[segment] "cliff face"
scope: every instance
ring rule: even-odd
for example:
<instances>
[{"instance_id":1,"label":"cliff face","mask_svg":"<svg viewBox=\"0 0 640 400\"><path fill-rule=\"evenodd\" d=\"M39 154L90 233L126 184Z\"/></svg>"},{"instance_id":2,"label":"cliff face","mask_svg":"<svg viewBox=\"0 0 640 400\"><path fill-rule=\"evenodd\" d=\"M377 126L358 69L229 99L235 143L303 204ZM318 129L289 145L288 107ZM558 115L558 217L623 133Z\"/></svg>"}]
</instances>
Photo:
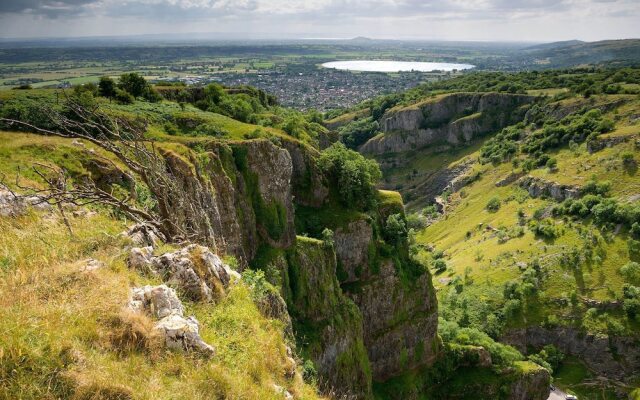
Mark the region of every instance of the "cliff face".
<instances>
[{"instance_id":1,"label":"cliff face","mask_svg":"<svg viewBox=\"0 0 640 400\"><path fill-rule=\"evenodd\" d=\"M384 133L371 139L360 148L361 152L374 155L407 151L440 142L455 144L463 143L483 134L498 130L507 125L515 118L525 114L521 106L534 102L534 96L497 93L455 93L434 98L408 107L390 109L381 119L381 126Z\"/></svg>"},{"instance_id":2,"label":"cliff face","mask_svg":"<svg viewBox=\"0 0 640 400\"><path fill-rule=\"evenodd\" d=\"M257 268L275 266L281 278L281 291L291 317L302 355L314 361L323 389L357 398L370 398L372 380L383 380L415 367L430 365L436 357L438 349L437 331L437 304L429 273L425 271L408 276L406 270L410 267L406 244L387 244L381 237L384 222L390 214L403 212L400 195L387 193L392 202L382 201L378 210L354 220L335 232L335 246L313 239L296 236L294 220L294 204L320 210L329 198L329 188L323 175L315 163L317 152L297 142L285 141L280 148L266 139L228 143L211 142L204 145L205 151L191 156L190 161L176 154L171 155L171 164L191 195L201 199L219 253L237 256L242 266L251 265Z\"/></svg>"},{"instance_id":3,"label":"cliff face","mask_svg":"<svg viewBox=\"0 0 640 400\"><path fill-rule=\"evenodd\" d=\"M412 368L431 365L438 355L437 323L437 302L429 273L425 270L408 280L403 271L403 259L406 264L408 259L403 253L391 258L381 255L381 246L375 233L375 221L363 217L335 231L335 246L340 270L339 277L346 293L357 305L363 317L365 343L371 363L374 380L382 381ZM403 210L392 207L380 210L380 219L385 221L388 214Z\"/></svg>"},{"instance_id":4,"label":"cliff face","mask_svg":"<svg viewBox=\"0 0 640 400\"><path fill-rule=\"evenodd\" d=\"M627 337L612 337L585 333L573 328L560 328L548 329L540 327L531 327L509 331L502 339L503 342L510 344L523 351L529 347L536 349L552 344L564 353L578 357L586 363L590 369L600 375L615 379L621 379L632 374L640 369L640 352L637 341L633 338Z\"/></svg>"},{"instance_id":5,"label":"cliff face","mask_svg":"<svg viewBox=\"0 0 640 400\"><path fill-rule=\"evenodd\" d=\"M363 336L363 325L362 316L355 304L343 294L336 276L336 260L334 250L319 240L299 236L296 245L285 251L275 251L270 254L269 260L280 272L282 279L282 292L293 320L295 329L304 354L313 361L320 376L320 385L323 390L357 398L369 398L371 394L371 371Z\"/></svg>"}]
</instances>

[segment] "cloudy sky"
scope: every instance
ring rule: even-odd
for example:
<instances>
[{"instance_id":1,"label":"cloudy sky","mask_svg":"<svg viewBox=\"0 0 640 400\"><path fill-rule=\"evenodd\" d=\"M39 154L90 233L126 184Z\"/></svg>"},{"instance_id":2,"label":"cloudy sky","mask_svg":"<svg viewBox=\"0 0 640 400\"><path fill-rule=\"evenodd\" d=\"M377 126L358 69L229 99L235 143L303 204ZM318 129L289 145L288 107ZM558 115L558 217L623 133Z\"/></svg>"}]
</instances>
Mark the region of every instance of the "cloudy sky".
<instances>
[{"instance_id":1,"label":"cloudy sky","mask_svg":"<svg viewBox=\"0 0 640 400\"><path fill-rule=\"evenodd\" d=\"M365 36L377 38L395 38L465 40L548 41L572 39L592 40L640 37L640 0L303 0L0 0L0 38L25 37L58 37L184 33L224 33L229 34L307 37L342 37Z\"/></svg>"}]
</instances>

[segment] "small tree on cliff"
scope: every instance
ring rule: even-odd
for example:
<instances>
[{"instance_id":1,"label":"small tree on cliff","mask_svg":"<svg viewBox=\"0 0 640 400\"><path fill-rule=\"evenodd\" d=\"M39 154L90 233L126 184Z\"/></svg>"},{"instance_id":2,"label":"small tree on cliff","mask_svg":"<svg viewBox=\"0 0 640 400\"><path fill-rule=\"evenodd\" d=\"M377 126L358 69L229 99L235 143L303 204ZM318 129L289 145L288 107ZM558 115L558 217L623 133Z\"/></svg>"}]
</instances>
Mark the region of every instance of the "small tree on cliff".
<instances>
[{"instance_id":1,"label":"small tree on cliff","mask_svg":"<svg viewBox=\"0 0 640 400\"><path fill-rule=\"evenodd\" d=\"M318 162L319 167L329 178L337 189L340 200L345 207L360 209L370 209L375 203L376 183L381 179L381 173L379 167L376 161L367 159L360 154L352 150L347 149L342 143L337 142L322 152Z\"/></svg>"}]
</instances>

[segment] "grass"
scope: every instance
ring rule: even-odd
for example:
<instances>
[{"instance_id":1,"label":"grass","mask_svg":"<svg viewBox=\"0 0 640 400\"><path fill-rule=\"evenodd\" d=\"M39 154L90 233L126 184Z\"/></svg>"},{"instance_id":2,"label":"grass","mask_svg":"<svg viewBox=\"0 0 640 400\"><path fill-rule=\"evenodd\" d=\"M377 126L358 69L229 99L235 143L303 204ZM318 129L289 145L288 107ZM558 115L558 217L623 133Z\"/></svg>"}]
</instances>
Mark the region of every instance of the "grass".
<instances>
[{"instance_id":1,"label":"grass","mask_svg":"<svg viewBox=\"0 0 640 400\"><path fill-rule=\"evenodd\" d=\"M91 217L70 217L75 237L70 237L62 220L54 215L33 213L17 218L0 218L0 320L0 398L145 399L167 398L180 399L234 398L239 399L279 399L283 396L275 392L273 384L284 387L298 398L313 399L318 397L315 387L304 383L297 373L292 379L285 374L292 366L287 354L282 322L263 317L254 304L251 291L242 283L233 286L219 303L211 304L184 302L188 315L194 315L200 322L200 332L204 340L216 347L216 355L210 360L165 350L152 329L153 323L148 317L123 312L132 286L161 283L157 279L140 276L126 267L125 240L119 236L128 224L111 216L105 209ZM17 132L0 132L0 172L11 182L19 167L25 184L39 185L38 178L27 168L37 162L59 165L78 177L88 174L81 161L91 156L85 151L93 145L78 146L68 139ZM82 261L90 257L102 261L107 266L94 272L80 272ZM171 140L160 147L183 152L185 147ZM170 250L172 246L163 246L161 250Z\"/></svg>"},{"instance_id":2,"label":"grass","mask_svg":"<svg viewBox=\"0 0 640 400\"><path fill-rule=\"evenodd\" d=\"M188 315L195 315L200 322L202 337L217 348L217 355L210 361L166 350L142 339L149 334L150 322L143 317L123 317L121 310L127 302L129 287L160 282L141 277L126 268L123 247L125 242L116 235L125 228L124 224L102 213L90 218L78 218L71 221L76 237L71 238L59 219L32 213L15 219L0 218L0 257L3 267L0 271L0 293L13 295L0 295L0 317L3 321L0 339L0 398L79 398L139 399L174 398L196 399L215 398L280 398L271 385L278 384L301 398L316 398L315 389L297 378L291 379L284 377L288 367L282 323L265 318L259 313L246 286L238 283L218 305L185 303ZM105 263L105 268L89 273L79 272L80 261L91 256ZM137 332L137 337L126 332Z\"/></svg>"}]
</instances>

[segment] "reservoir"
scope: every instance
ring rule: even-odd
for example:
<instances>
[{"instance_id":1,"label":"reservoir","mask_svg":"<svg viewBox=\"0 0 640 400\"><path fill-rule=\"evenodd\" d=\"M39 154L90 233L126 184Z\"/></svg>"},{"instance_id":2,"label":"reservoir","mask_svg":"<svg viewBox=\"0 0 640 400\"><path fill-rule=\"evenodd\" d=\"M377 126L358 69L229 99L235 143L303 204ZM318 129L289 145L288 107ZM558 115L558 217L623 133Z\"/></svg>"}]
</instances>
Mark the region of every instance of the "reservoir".
<instances>
[{"instance_id":1,"label":"reservoir","mask_svg":"<svg viewBox=\"0 0 640 400\"><path fill-rule=\"evenodd\" d=\"M466 64L449 63L427 62L388 61L376 60L351 60L349 61L337 61L325 63L321 65L326 68L332 68L342 70L376 72L391 72L412 71L429 72L438 70L443 71L462 70L474 68L474 65Z\"/></svg>"}]
</instances>

